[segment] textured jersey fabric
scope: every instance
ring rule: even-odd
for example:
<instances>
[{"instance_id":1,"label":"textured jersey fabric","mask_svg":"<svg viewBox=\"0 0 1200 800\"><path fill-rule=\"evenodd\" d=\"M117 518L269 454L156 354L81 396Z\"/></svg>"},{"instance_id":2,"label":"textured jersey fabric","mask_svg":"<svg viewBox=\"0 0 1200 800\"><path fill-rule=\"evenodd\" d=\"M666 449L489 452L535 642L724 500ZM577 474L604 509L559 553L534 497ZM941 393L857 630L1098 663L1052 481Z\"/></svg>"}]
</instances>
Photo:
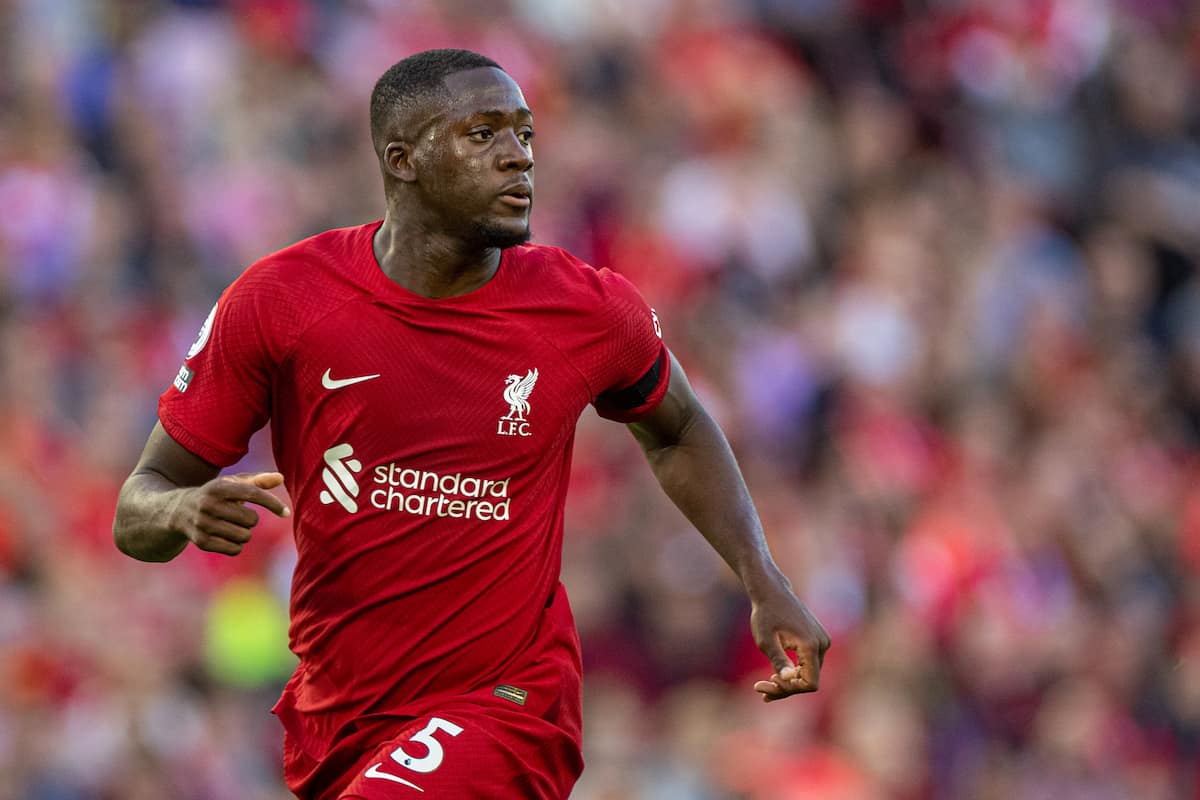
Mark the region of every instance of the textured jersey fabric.
<instances>
[{"instance_id":1,"label":"textured jersey fabric","mask_svg":"<svg viewBox=\"0 0 1200 800\"><path fill-rule=\"evenodd\" d=\"M301 795L328 756L371 719L418 716L448 699L475 694L485 698L502 683L528 691L525 712L549 719L579 747L579 647L559 581L563 510L576 419L589 403L614 420L633 421L653 410L666 392L670 371L654 314L625 278L591 267L558 248L530 245L504 250L496 276L472 293L434 300L405 290L381 272L372 250L377 223L319 234L256 262L223 293L172 387L159 398L159 419L172 438L207 462L228 467L245 454L249 437L270 419L274 454L293 501L298 560L292 585L290 641L301 662L276 707L295 754L287 778Z\"/></svg>"}]
</instances>

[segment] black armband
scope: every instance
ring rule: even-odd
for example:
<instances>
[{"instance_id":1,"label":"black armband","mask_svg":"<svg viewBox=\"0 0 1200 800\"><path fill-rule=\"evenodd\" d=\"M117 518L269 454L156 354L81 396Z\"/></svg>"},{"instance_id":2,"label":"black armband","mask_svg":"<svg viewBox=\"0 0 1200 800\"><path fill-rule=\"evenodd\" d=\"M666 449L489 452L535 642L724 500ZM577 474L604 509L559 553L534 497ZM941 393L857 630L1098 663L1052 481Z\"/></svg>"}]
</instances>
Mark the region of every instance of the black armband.
<instances>
[{"instance_id":1,"label":"black armband","mask_svg":"<svg viewBox=\"0 0 1200 800\"><path fill-rule=\"evenodd\" d=\"M660 351L659 356L649 370L633 384L623 389L609 391L601 394L596 403L620 410L628 410L635 409L647 403L658 386L667 355L667 350L664 346Z\"/></svg>"}]
</instances>

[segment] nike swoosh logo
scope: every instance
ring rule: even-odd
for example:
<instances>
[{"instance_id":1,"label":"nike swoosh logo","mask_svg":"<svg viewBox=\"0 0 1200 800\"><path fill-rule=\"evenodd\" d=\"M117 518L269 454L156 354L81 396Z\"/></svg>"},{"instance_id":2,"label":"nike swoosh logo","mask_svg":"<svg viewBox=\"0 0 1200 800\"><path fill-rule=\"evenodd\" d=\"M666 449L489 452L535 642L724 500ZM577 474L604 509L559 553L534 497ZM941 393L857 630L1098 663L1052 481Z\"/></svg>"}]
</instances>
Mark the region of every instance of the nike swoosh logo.
<instances>
[{"instance_id":1,"label":"nike swoosh logo","mask_svg":"<svg viewBox=\"0 0 1200 800\"><path fill-rule=\"evenodd\" d=\"M324 388L332 390L341 388L373 379L380 377L380 374L374 374L342 379L333 379L331 376L331 370L327 369L322 377L322 384Z\"/></svg>"},{"instance_id":2,"label":"nike swoosh logo","mask_svg":"<svg viewBox=\"0 0 1200 800\"><path fill-rule=\"evenodd\" d=\"M371 766L365 773L365 777L383 779L399 783L415 789L423 793L423 789L411 782L393 774L385 772L379 769L382 765L382 761Z\"/></svg>"}]
</instances>

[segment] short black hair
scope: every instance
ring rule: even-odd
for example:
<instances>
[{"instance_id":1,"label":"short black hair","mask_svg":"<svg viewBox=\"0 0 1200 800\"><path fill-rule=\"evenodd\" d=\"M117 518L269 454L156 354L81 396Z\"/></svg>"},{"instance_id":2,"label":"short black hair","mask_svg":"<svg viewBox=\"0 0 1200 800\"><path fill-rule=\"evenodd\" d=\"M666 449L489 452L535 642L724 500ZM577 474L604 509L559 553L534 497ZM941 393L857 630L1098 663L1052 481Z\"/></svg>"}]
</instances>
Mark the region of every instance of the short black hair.
<instances>
[{"instance_id":1,"label":"short black hair","mask_svg":"<svg viewBox=\"0 0 1200 800\"><path fill-rule=\"evenodd\" d=\"M378 152L382 147L395 114L413 107L418 100L444 91L444 78L457 72L488 67L503 69L494 60L468 49L428 49L402 59L387 70L376 82L370 101L370 123L372 139Z\"/></svg>"}]
</instances>

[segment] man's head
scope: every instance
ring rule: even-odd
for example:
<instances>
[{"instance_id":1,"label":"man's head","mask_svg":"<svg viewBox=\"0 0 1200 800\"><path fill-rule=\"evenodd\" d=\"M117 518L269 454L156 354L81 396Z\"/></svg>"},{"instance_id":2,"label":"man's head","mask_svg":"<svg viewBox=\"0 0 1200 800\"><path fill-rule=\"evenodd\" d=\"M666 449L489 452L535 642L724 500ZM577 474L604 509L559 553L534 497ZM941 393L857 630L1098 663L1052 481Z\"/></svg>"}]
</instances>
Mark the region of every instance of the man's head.
<instances>
[{"instance_id":1,"label":"man's head","mask_svg":"<svg viewBox=\"0 0 1200 800\"><path fill-rule=\"evenodd\" d=\"M376 151L381 154L387 143L393 139L398 126L406 122L414 113L422 111L422 104L434 100L449 100L444 83L445 78L452 74L463 71L484 68L502 69L495 61L472 51L455 49L437 49L420 52L397 62L380 77L373 90L370 106L371 134Z\"/></svg>"},{"instance_id":2,"label":"man's head","mask_svg":"<svg viewBox=\"0 0 1200 800\"><path fill-rule=\"evenodd\" d=\"M508 247L529 240L529 213L532 201L532 117L518 86L493 60L466 50L429 50L409 57L392 66L377 82L371 100L371 134L380 161L389 205L435 232L456 236L475 246Z\"/></svg>"}]
</instances>

